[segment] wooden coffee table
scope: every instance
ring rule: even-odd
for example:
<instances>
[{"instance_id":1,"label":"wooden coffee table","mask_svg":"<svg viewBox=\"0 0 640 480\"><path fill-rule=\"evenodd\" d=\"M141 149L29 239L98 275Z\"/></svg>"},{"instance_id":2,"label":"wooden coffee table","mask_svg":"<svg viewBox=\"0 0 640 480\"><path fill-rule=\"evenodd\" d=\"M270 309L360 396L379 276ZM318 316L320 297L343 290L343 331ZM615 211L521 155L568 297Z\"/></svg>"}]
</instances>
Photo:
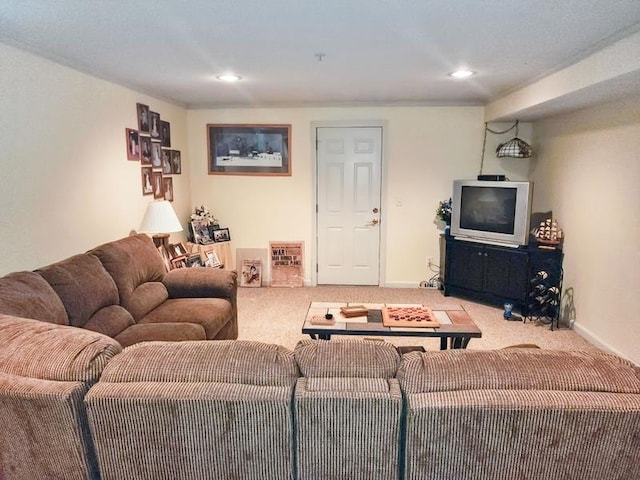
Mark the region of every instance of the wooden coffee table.
<instances>
[{"instance_id":1,"label":"wooden coffee table","mask_svg":"<svg viewBox=\"0 0 640 480\"><path fill-rule=\"evenodd\" d=\"M383 325L381 310L385 304L335 303L311 302L302 327L302 333L310 335L312 339L322 339L329 340L332 335L402 336L413 337L435 337L440 338L440 350L466 348L471 338L480 338L483 334L462 306L456 305L424 305L430 308L440 324L438 327L392 327ZM340 307L363 305L369 310L367 316L350 318L345 318L340 312ZM334 318L334 323L330 325L312 324L312 317L323 317L330 312ZM388 307L410 307L423 306L415 304L389 304Z\"/></svg>"}]
</instances>

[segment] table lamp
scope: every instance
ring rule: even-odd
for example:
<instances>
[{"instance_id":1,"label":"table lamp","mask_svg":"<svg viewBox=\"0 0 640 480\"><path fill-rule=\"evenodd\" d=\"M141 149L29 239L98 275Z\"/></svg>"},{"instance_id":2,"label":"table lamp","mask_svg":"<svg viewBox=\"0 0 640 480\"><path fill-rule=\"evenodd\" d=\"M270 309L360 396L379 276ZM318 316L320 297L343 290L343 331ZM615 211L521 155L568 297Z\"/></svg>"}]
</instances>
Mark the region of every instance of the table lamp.
<instances>
[{"instance_id":1,"label":"table lamp","mask_svg":"<svg viewBox=\"0 0 640 480\"><path fill-rule=\"evenodd\" d=\"M152 236L154 243L157 247L163 246L166 248L168 244L169 233L178 232L184 230L170 202L166 200L150 202L147 208L140 227L140 232L153 234Z\"/></svg>"}]
</instances>

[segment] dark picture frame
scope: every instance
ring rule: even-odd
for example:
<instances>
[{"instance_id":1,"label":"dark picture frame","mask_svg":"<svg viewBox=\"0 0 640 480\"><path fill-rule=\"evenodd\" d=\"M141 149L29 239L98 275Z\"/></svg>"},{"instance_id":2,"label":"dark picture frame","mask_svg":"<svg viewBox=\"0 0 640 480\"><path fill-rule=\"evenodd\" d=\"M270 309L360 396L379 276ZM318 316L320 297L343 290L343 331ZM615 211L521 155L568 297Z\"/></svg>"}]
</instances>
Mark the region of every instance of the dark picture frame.
<instances>
[{"instance_id":1,"label":"dark picture frame","mask_svg":"<svg viewBox=\"0 0 640 480\"><path fill-rule=\"evenodd\" d=\"M139 161L141 149L140 148L140 140L139 133L137 130L126 128L126 130L127 159L134 161Z\"/></svg>"},{"instance_id":2,"label":"dark picture frame","mask_svg":"<svg viewBox=\"0 0 640 480\"><path fill-rule=\"evenodd\" d=\"M162 153L161 144L152 140L151 145L151 157L152 167L155 169L162 169Z\"/></svg>"},{"instance_id":3,"label":"dark picture frame","mask_svg":"<svg viewBox=\"0 0 640 480\"><path fill-rule=\"evenodd\" d=\"M171 143L170 124L168 121L164 121L160 120L160 126L161 130L160 131L161 145L164 147L171 147Z\"/></svg>"},{"instance_id":4,"label":"dark picture frame","mask_svg":"<svg viewBox=\"0 0 640 480\"><path fill-rule=\"evenodd\" d=\"M140 142L140 157L141 165L146 166L152 166L152 157L151 159L152 151L152 144L150 136L142 136L141 134L139 138Z\"/></svg>"},{"instance_id":5,"label":"dark picture frame","mask_svg":"<svg viewBox=\"0 0 640 480\"><path fill-rule=\"evenodd\" d=\"M168 201L173 202L174 200L173 179L170 177L163 177L162 179L163 183L164 199Z\"/></svg>"},{"instance_id":6,"label":"dark picture frame","mask_svg":"<svg viewBox=\"0 0 640 480\"><path fill-rule=\"evenodd\" d=\"M171 154L171 173L174 174L181 174L181 152L177 150L170 150Z\"/></svg>"},{"instance_id":7,"label":"dark picture frame","mask_svg":"<svg viewBox=\"0 0 640 480\"><path fill-rule=\"evenodd\" d=\"M141 103L137 103L136 106L137 110L138 128L139 132L149 134L149 123L150 115L149 106Z\"/></svg>"},{"instance_id":8,"label":"dark picture frame","mask_svg":"<svg viewBox=\"0 0 640 480\"><path fill-rule=\"evenodd\" d=\"M172 174L172 172L171 151L166 149L162 149L161 151L162 167L162 173L166 175L168 175Z\"/></svg>"},{"instance_id":9,"label":"dark picture frame","mask_svg":"<svg viewBox=\"0 0 640 480\"><path fill-rule=\"evenodd\" d=\"M159 141L161 140L161 128L160 121L161 121L159 113L150 111L149 114L149 133L152 139Z\"/></svg>"},{"instance_id":10,"label":"dark picture frame","mask_svg":"<svg viewBox=\"0 0 640 480\"><path fill-rule=\"evenodd\" d=\"M217 243L222 242L230 241L230 233L228 228L219 228L221 229L213 230L213 241Z\"/></svg>"},{"instance_id":11,"label":"dark picture frame","mask_svg":"<svg viewBox=\"0 0 640 480\"><path fill-rule=\"evenodd\" d=\"M207 124L208 160L208 166L209 174L221 175L291 176L291 124L272 125L260 124L253 125L239 124Z\"/></svg>"}]
</instances>

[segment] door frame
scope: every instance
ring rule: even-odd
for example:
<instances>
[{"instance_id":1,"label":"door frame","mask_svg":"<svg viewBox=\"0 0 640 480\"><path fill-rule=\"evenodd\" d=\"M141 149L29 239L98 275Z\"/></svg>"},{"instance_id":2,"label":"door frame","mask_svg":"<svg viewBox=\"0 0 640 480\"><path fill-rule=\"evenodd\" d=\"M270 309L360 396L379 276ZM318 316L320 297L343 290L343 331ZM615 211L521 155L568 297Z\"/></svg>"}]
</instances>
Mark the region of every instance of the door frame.
<instances>
[{"instance_id":1,"label":"door frame","mask_svg":"<svg viewBox=\"0 0 640 480\"><path fill-rule=\"evenodd\" d=\"M334 120L332 121L312 121L310 126L311 130L310 134L311 162L312 201L311 202L312 234L311 238L312 244L308 250L311 256L311 286L317 286L318 276L317 268L318 262L318 233L317 229L318 217L317 205L318 191L318 184L317 134L317 129L322 127L339 128L360 128L376 127L381 128L381 162L380 171L381 179L380 202L380 218L379 273L378 286L384 286L386 279L386 226L387 218L386 211L388 203L387 198L387 120Z\"/></svg>"}]
</instances>

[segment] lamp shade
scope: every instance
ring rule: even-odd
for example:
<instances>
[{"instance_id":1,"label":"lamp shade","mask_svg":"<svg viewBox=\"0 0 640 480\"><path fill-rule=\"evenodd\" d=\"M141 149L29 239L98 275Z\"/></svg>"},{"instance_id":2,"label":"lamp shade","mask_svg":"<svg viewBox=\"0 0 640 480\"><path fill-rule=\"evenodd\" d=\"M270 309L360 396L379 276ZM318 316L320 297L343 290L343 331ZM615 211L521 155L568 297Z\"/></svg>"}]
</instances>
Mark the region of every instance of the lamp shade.
<instances>
[{"instance_id":1,"label":"lamp shade","mask_svg":"<svg viewBox=\"0 0 640 480\"><path fill-rule=\"evenodd\" d=\"M169 201L164 200L162 201L154 201L149 203L140 227L140 231L144 233L169 233L182 231L183 228L179 221L175 212Z\"/></svg>"}]
</instances>

